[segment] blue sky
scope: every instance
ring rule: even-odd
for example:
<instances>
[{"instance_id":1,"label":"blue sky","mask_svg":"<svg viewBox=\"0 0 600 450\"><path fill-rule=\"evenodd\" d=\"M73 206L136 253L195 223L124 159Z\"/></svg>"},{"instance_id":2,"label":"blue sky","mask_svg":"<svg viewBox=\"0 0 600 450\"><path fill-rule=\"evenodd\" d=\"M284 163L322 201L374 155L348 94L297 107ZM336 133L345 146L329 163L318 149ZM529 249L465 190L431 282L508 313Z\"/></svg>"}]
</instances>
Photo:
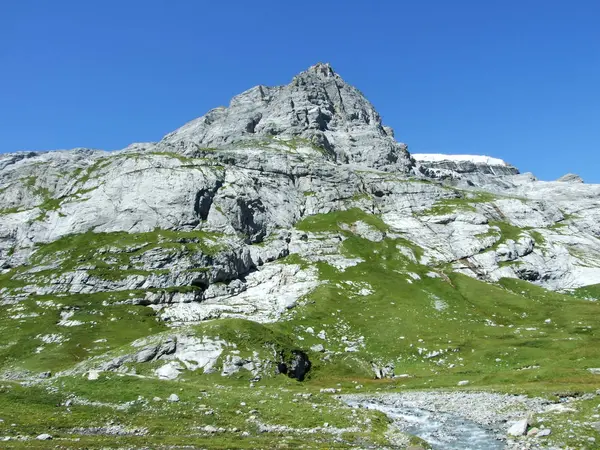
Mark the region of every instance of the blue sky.
<instances>
[{"instance_id":1,"label":"blue sky","mask_svg":"<svg viewBox=\"0 0 600 450\"><path fill-rule=\"evenodd\" d=\"M600 1L512 0L492 2L476 0L366 1L343 0L288 2L269 0L245 1L123 0L119 1L21 0L0 4L0 152L85 147L119 150L132 142L153 141L217 105L226 105L231 97L257 84L287 84L294 75L317 62L330 62L340 75L359 88L379 110L385 123L396 129L396 136L414 152L473 153L499 157L543 179L553 179L567 172L577 172L590 182L600 181Z\"/></svg>"}]
</instances>

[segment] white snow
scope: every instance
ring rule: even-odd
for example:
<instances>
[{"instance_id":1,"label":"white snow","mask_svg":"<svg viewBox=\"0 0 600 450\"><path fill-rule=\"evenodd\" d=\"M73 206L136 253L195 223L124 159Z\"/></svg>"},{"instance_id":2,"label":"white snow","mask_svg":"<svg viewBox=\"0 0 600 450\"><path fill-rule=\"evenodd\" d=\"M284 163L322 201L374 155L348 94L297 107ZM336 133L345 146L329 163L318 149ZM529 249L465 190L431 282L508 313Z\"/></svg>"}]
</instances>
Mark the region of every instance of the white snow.
<instances>
[{"instance_id":1,"label":"white snow","mask_svg":"<svg viewBox=\"0 0 600 450\"><path fill-rule=\"evenodd\" d=\"M471 162L475 164L482 164L500 166L509 166L506 162L501 159L491 157L482 155L459 155L437 154L410 154L414 159L418 161L436 162L441 161L462 162L464 161Z\"/></svg>"}]
</instances>

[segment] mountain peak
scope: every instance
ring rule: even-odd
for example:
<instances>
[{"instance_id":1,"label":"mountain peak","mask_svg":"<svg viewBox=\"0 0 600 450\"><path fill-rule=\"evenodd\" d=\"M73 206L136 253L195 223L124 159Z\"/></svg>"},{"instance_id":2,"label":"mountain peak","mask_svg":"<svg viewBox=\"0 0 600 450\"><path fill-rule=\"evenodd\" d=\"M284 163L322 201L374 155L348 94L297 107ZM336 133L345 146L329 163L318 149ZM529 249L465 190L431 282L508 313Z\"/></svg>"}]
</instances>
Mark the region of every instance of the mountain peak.
<instances>
[{"instance_id":1,"label":"mountain peak","mask_svg":"<svg viewBox=\"0 0 600 450\"><path fill-rule=\"evenodd\" d=\"M228 108L213 109L203 116L188 123L165 137L161 143L173 147L176 151L186 154L192 154L200 147L227 147L241 141L245 142L274 137L285 140L299 138L325 150L325 154L338 163L361 165L378 169L407 172L412 164L405 145L395 141L392 129L382 125L380 116L372 105L359 90L348 84L338 75L328 63L318 63L295 76L288 85L275 87L257 86L242 93L232 99Z\"/></svg>"},{"instance_id":2,"label":"mountain peak","mask_svg":"<svg viewBox=\"0 0 600 450\"><path fill-rule=\"evenodd\" d=\"M308 68L306 72L310 73L314 73L318 75L326 78L333 77L337 75L329 63L322 63L320 62Z\"/></svg>"}]
</instances>

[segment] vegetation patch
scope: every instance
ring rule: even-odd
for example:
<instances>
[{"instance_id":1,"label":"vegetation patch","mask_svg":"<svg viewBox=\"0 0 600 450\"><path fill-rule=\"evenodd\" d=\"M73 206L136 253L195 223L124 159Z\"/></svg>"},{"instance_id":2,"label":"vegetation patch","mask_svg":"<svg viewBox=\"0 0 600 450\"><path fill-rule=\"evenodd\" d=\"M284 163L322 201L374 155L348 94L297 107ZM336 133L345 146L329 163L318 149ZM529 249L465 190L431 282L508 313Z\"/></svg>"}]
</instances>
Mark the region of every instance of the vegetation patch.
<instances>
[{"instance_id":1,"label":"vegetation patch","mask_svg":"<svg viewBox=\"0 0 600 450\"><path fill-rule=\"evenodd\" d=\"M387 231L388 227L385 223L379 216L367 213L358 208L353 208L347 210L309 216L296 224L296 228L303 231L312 232L325 232L339 229L339 224L345 224L350 225L358 221L362 221L372 226L380 231Z\"/></svg>"}]
</instances>

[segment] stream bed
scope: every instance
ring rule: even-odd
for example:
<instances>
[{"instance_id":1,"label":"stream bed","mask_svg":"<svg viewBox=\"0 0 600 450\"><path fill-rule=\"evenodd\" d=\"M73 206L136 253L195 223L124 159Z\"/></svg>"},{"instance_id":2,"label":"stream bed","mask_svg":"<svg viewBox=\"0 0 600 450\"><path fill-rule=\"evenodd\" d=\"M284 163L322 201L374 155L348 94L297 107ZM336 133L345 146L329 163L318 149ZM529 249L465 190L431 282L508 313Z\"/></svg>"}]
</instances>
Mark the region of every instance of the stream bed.
<instances>
[{"instance_id":1,"label":"stream bed","mask_svg":"<svg viewBox=\"0 0 600 450\"><path fill-rule=\"evenodd\" d=\"M501 438L497 431L485 427L477 423L454 414L424 409L396 402L387 403L373 399L360 399L352 398L344 401L351 406L356 406L381 411L394 421L394 425L401 431L417 436L429 443L436 450L501 450L505 448L505 443Z\"/></svg>"}]
</instances>

